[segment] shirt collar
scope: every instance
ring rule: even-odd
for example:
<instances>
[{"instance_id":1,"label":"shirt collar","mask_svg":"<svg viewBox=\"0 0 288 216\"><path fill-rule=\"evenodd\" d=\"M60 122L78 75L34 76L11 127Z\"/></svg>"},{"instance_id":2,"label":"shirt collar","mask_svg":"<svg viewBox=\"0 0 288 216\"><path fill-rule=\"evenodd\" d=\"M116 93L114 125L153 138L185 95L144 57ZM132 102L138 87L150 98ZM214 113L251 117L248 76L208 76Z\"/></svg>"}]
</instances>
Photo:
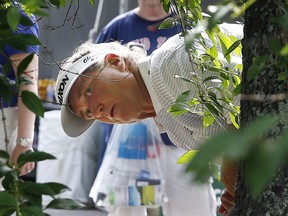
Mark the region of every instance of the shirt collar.
<instances>
[{"instance_id":1,"label":"shirt collar","mask_svg":"<svg viewBox=\"0 0 288 216\"><path fill-rule=\"evenodd\" d=\"M156 94L153 87L152 86L150 74L150 62L151 56L146 56L148 57L142 58L138 61L138 65L140 73L143 79L150 96L156 113L157 115L162 108L161 104L159 102Z\"/></svg>"}]
</instances>

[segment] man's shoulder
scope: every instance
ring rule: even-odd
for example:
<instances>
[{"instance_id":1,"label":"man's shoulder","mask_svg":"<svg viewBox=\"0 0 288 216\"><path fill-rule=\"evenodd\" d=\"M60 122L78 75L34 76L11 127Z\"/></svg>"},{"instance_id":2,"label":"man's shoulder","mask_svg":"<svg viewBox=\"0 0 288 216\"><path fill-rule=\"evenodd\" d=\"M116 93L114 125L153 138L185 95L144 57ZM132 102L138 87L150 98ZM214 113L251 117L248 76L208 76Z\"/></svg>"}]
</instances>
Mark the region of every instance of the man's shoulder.
<instances>
[{"instance_id":1,"label":"man's shoulder","mask_svg":"<svg viewBox=\"0 0 288 216\"><path fill-rule=\"evenodd\" d=\"M134 19L135 15L136 17L135 9L131 10L122 14L119 15L112 19L107 25L107 26L111 26L119 24L124 22L129 21L132 19Z\"/></svg>"}]
</instances>

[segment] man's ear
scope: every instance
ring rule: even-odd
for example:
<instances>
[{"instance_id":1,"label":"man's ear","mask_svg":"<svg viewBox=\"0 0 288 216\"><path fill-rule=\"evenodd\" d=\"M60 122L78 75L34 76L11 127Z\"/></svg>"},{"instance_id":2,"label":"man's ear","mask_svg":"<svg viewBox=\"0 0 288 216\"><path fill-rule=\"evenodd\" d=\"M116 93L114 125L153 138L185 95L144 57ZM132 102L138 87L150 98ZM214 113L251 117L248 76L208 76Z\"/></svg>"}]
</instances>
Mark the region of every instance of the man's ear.
<instances>
[{"instance_id":1,"label":"man's ear","mask_svg":"<svg viewBox=\"0 0 288 216\"><path fill-rule=\"evenodd\" d=\"M118 69L120 71L124 71L125 69L125 63L123 58L115 54L109 53L111 54L107 54L105 58L105 63L106 61L107 66L109 66L113 68Z\"/></svg>"}]
</instances>

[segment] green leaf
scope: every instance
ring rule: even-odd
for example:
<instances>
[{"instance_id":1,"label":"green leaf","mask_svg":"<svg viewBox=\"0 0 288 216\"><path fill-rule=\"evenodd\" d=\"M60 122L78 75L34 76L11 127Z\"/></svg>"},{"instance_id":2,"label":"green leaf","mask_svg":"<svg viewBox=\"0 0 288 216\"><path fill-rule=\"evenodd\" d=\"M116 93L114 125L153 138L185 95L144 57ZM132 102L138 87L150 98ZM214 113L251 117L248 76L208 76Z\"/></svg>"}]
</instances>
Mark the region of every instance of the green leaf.
<instances>
[{"instance_id":1,"label":"green leaf","mask_svg":"<svg viewBox=\"0 0 288 216\"><path fill-rule=\"evenodd\" d=\"M5 191L1 191L0 194L0 204L1 206L12 207L12 208L17 206L17 198L13 195Z\"/></svg>"},{"instance_id":2,"label":"green leaf","mask_svg":"<svg viewBox=\"0 0 288 216\"><path fill-rule=\"evenodd\" d=\"M214 59L217 58L218 54L218 51L216 47L214 46L213 46L209 49L208 54L214 58Z\"/></svg>"},{"instance_id":3,"label":"green leaf","mask_svg":"<svg viewBox=\"0 0 288 216\"><path fill-rule=\"evenodd\" d=\"M222 49L222 52L223 54L228 52L228 48L231 47L232 43L232 42L228 36L221 32L220 31L217 35L218 39L219 39L220 45ZM228 53L225 57L228 62L231 62L231 55L229 54Z\"/></svg>"},{"instance_id":4,"label":"green leaf","mask_svg":"<svg viewBox=\"0 0 288 216\"><path fill-rule=\"evenodd\" d=\"M278 121L278 116L265 116L267 117L260 118L250 123L246 128L239 132L235 131L232 131L228 133L222 133L205 141L205 144L203 144L195 156L188 165L186 169L188 171L194 171L196 178L202 181L207 177L209 177L209 173L211 172L210 165L212 162L219 158L224 154L230 158L237 159L235 160L243 159L247 156L251 149L254 143L259 143L259 139L270 129L276 125Z\"/></svg>"},{"instance_id":5,"label":"green leaf","mask_svg":"<svg viewBox=\"0 0 288 216\"><path fill-rule=\"evenodd\" d=\"M22 189L25 194L46 195L53 197L58 194L62 193L66 191L70 191L72 190L68 187L66 185L54 182L42 183L37 183L29 181L25 181L27 182L23 182L20 184Z\"/></svg>"},{"instance_id":6,"label":"green leaf","mask_svg":"<svg viewBox=\"0 0 288 216\"><path fill-rule=\"evenodd\" d=\"M238 40L234 42L228 49L225 53L224 56L225 57L231 53L241 44L241 40Z\"/></svg>"},{"instance_id":7,"label":"green leaf","mask_svg":"<svg viewBox=\"0 0 288 216\"><path fill-rule=\"evenodd\" d=\"M181 94L177 97L175 102L179 102L177 103L181 102L186 103L190 100L190 92L192 91L188 90L190 91L186 91Z\"/></svg>"},{"instance_id":8,"label":"green leaf","mask_svg":"<svg viewBox=\"0 0 288 216\"><path fill-rule=\"evenodd\" d=\"M176 79L180 79L184 81L194 83L194 84L196 83L192 80L182 76L176 75L175 76Z\"/></svg>"},{"instance_id":9,"label":"green leaf","mask_svg":"<svg viewBox=\"0 0 288 216\"><path fill-rule=\"evenodd\" d=\"M183 103L174 103L176 104L172 104L170 108L167 111L171 113L175 116L181 115L186 113L191 110L188 107L187 109L187 104Z\"/></svg>"},{"instance_id":10,"label":"green leaf","mask_svg":"<svg viewBox=\"0 0 288 216\"><path fill-rule=\"evenodd\" d=\"M162 21L159 27L157 28L160 29L167 29L171 28L175 26L175 19L171 17L166 18L163 22Z\"/></svg>"},{"instance_id":11,"label":"green leaf","mask_svg":"<svg viewBox=\"0 0 288 216\"><path fill-rule=\"evenodd\" d=\"M42 102L37 95L32 92L28 91L24 90L26 91L22 91L21 95L23 103L24 103L26 107L38 116L43 117L44 115L44 111L45 111L43 107Z\"/></svg>"},{"instance_id":12,"label":"green leaf","mask_svg":"<svg viewBox=\"0 0 288 216\"><path fill-rule=\"evenodd\" d=\"M46 215L43 211L41 207L35 206L30 206L32 205L27 206L25 205L21 205L20 208L21 213L23 213L20 215L27 216L44 216Z\"/></svg>"},{"instance_id":13,"label":"green leaf","mask_svg":"<svg viewBox=\"0 0 288 216\"><path fill-rule=\"evenodd\" d=\"M18 33L20 34L12 35L11 35L7 41L7 45L8 44L12 47L16 49L20 50L24 52L27 52L27 46L30 45L39 45L40 43L39 39L35 36L30 34L26 34Z\"/></svg>"},{"instance_id":14,"label":"green leaf","mask_svg":"<svg viewBox=\"0 0 288 216\"><path fill-rule=\"evenodd\" d=\"M190 150L185 153L178 159L177 164L182 164L190 162L194 157L196 155L197 151L195 150Z\"/></svg>"},{"instance_id":15,"label":"green leaf","mask_svg":"<svg viewBox=\"0 0 288 216\"><path fill-rule=\"evenodd\" d=\"M49 160L56 159L54 156L48 153L39 151L33 152L35 151L27 151L23 153L18 157L17 163L20 167L26 163L29 162L37 162L45 160Z\"/></svg>"},{"instance_id":16,"label":"green leaf","mask_svg":"<svg viewBox=\"0 0 288 216\"><path fill-rule=\"evenodd\" d=\"M30 18L25 15L21 14L21 17L19 23L27 27L34 25L33 24L33 23Z\"/></svg>"},{"instance_id":17,"label":"green leaf","mask_svg":"<svg viewBox=\"0 0 288 216\"><path fill-rule=\"evenodd\" d=\"M246 159L245 174L247 176L248 182L250 186L252 194L256 196L260 195L260 194L264 189L268 182L272 179L280 165L283 159L281 152L281 150L277 144L273 144L269 143L271 144L263 145L264 144L259 145L255 148L251 152L248 158ZM264 169L260 167L266 167Z\"/></svg>"},{"instance_id":18,"label":"green leaf","mask_svg":"<svg viewBox=\"0 0 288 216\"><path fill-rule=\"evenodd\" d=\"M235 87L233 91L233 95L235 95L233 96L241 94L242 84L241 83Z\"/></svg>"},{"instance_id":19,"label":"green leaf","mask_svg":"<svg viewBox=\"0 0 288 216\"><path fill-rule=\"evenodd\" d=\"M230 14L233 8L233 4L229 3L231 4L227 4L224 6L217 6L217 8L216 12L212 14L213 15L209 18L209 22L208 29L209 31L213 29L216 25L217 24L223 20L226 17Z\"/></svg>"},{"instance_id":20,"label":"green leaf","mask_svg":"<svg viewBox=\"0 0 288 216\"><path fill-rule=\"evenodd\" d=\"M166 13L169 13L170 7L170 0L161 0L163 8Z\"/></svg>"},{"instance_id":21,"label":"green leaf","mask_svg":"<svg viewBox=\"0 0 288 216\"><path fill-rule=\"evenodd\" d=\"M9 172L13 171L13 169L12 169L8 166L5 164L0 164L0 178L1 178L7 174Z\"/></svg>"},{"instance_id":22,"label":"green leaf","mask_svg":"<svg viewBox=\"0 0 288 216\"><path fill-rule=\"evenodd\" d=\"M0 151L0 158L8 160L10 157L7 151L1 150Z\"/></svg>"},{"instance_id":23,"label":"green leaf","mask_svg":"<svg viewBox=\"0 0 288 216\"><path fill-rule=\"evenodd\" d=\"M282 56L287 56L288 54L288 44L287 44L281 49L279 54Z\"/></svg>"},{"instance_id":24,"label":"green leaf","mask_svg":"<svg viewBox=\"0 0 288 216\"><path fill-rule=\"evenodd\" d=\"M258 56L253 58L253 64L260 65L264 65L269 61L270 57L266 55L261 55L263 56Z\"/></svg>"},{"instance_id":25,"label":"green leaf","mask_svg":"<svg viewBox=\"0 0 288 216\"><path fill-rule=\"evenodd\" d=\"M283 72L279 74L277 80L284 81L282 80L287 80L288 74L288 72Z\"/></svg>"},{"instance_id":26,"label":"green leaf","mask_svg":"<svg viewBox=\"0 0 288 216\"><path fill-rule=\"evenodd\" d=\"M6 207L5 205L5 207L0 204L0 215L3 216L7 216L14 215L12 214L16 211L16 207Z\"/></svg>"},{"instance_id":27,"label":"green leaf","mask_svg":"<svg viewBox=\"0 0 288 216\"><path fill-rule=\"evenodd\" d=\"M259 75L261 71L263 68L263 66L259 65L252 64L254 65L250 66L247 72L247 77L249 81L253 79L258 75Z\"/></svg>"},{"instance_id":28,"label":"green leaf","mask_svg":"<svg viewBox=\"0 0 288 216\"><path fill-rule=\"evenodd\" d=\"M216 116L220 116L220 111L218 110L216 106L214 106L210 103L204 103L205 107L214 115Z\"/></svg>"},{"instance_id":29,"label":"green leaf","mask_svg":"<svg viewBox=\"0 0 288 216\"><path fill-rule=\"evenodd\" d=\"M220 77L213 75L215 76L210 76L205 78L203 82L211 81L218 82L222 82L221 77Z\"/></svg>"},{"instance_id":30,"label":"green leaf","mask_svg":"<svg viewBox=\"0 0 288 216\"><path fill-rule=\"evenodd\" d=\"M203 124L204 128L205 128L212 125L215 120L215 119L211 113L206 111L203 116Z\"/></svg>"},{"instance_id":31,"label":"green leaf","mask_svg":"<svg viewBox=\"0 0 288 216\"><path fill-rule=\"evenodd\" d=\"M47 208L64 209L71 209L71 210L79 208L84 206L84 205L77 201L70 199L66 198L64 199L55 199L50 202L47 206Z\"/></svg>"},{"instance_id":32,"label":"green leaf","mask_svg":"<svg viewBox=\"0 0 288 216\"><path fill-rule=\"evenodd\" d=\"M277 54L281 51L283 47L282 44L277 40L279 39L272 38L272 39L270 38L268 42L268 46L269 50Z\"/></svg>"},{"instance_id":33,"label":"green leaf","mask_svg":"<svg viewBox=\"0 0 288 216\"><path fill-rule=\"evenodd\" d=\"M71 189L67 186L63 184L55 182L46 182L48 183L43 183L48 186L53 190L55 194L59 194L64 192L67 191L71 191Z\"/></svg>"},{"instance_id":34,"label":"green leaf","mask_svg":"<svg viewBox=\"0 0 288 216\"><path fill-rule=\"evenodd\" d=\"M23 59L20 63L17 68L17 76L20 77L24 72L27 68L28 66L31 62L34 56L33 52L32 54L30 54Z\"/></svg>"},{"instance_id":35,"label":"green leaf","mask_svg":"<svg viewBox=\"0 0 288 216\"><path fill-rule=\"evenodd\" d=\"M14 7L10 7L8 10L7 17L7 21L9 25L13 32L17 30L17 26L18 26L21 16L18 10Z\"/></svg>"},{"instance_id":36,"label":"green leaf","mask_svg":"<svg viewBox=\"0 0 288 216\"><path fill-rule=\"evenodd\" d=\"M12 171L5 174L5 177L2 182L3 187L7 190L6 191L13 189L15 185L14 186L14 181L22 181L22 180L18 178L18 173L16 169Z\"/></svg>"},{"instance_id":37,"label":"green leaf","mask_svg":"<svg viewBox=\"0 0 288 216\"><path fill-rule=\"evenodd\" d=\"M89 0L90 4L93 6L95 6L95 4L94 0Z\"/></svg>"},{"instance_id":38,"label":"green leaf","mask_svg":"<svg viewBox=\"0 0 288 216\"><path fill-rule=\"evenodd\" d=\"M237 116L230 112L229 114L231 122L236 129L240 129L240 127L238 123L238 119Z\"/></svg>"}]
</instances>

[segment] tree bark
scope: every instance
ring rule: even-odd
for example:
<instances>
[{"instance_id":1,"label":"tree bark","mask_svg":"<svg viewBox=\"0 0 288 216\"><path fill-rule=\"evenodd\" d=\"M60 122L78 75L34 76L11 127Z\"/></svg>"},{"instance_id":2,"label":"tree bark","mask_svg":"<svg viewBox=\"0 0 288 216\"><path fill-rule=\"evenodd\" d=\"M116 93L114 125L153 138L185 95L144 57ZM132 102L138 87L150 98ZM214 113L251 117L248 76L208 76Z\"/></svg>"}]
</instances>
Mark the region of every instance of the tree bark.
<instances>
[{"instance_id":1,"label":"tree bark","mask_svg":"<svg viewBox=\"0 0 288 216\"><path fill-rule=\"evenodd\" d=\"M268 49L270 41L275 38L279 40L282 45L287 43L288 34L273 21L274 17L283 13L280 6L288 4L283 0L258 0L245 12L245 21L243 45L243 79L241 109L241 129L245 128L247 124L257 117L268 114L275 113L281 117L277 125L265 135L265 139L274 139L282 135L284 129L287 129L288 121L287 113L288 113L287 99L282 97L277 96L287 94L287 81L279 81L277 78L281 71L273 64L263 69L260 74L250 81L247 78L247 74L248 68L252 65L254 57L268 55L270 60L275 60L275 54ZM233 210L229 215L252 216L260 216L268 215L275 216L288 215L288 165L284 164L279 170L272 182L268 185L265 190L259 197L255 198L251 195L244 172L246 166L250 166L245 161L241 161L238 178L238 182L236 186L236 203Z\"/></svg>"}]
</instances>

